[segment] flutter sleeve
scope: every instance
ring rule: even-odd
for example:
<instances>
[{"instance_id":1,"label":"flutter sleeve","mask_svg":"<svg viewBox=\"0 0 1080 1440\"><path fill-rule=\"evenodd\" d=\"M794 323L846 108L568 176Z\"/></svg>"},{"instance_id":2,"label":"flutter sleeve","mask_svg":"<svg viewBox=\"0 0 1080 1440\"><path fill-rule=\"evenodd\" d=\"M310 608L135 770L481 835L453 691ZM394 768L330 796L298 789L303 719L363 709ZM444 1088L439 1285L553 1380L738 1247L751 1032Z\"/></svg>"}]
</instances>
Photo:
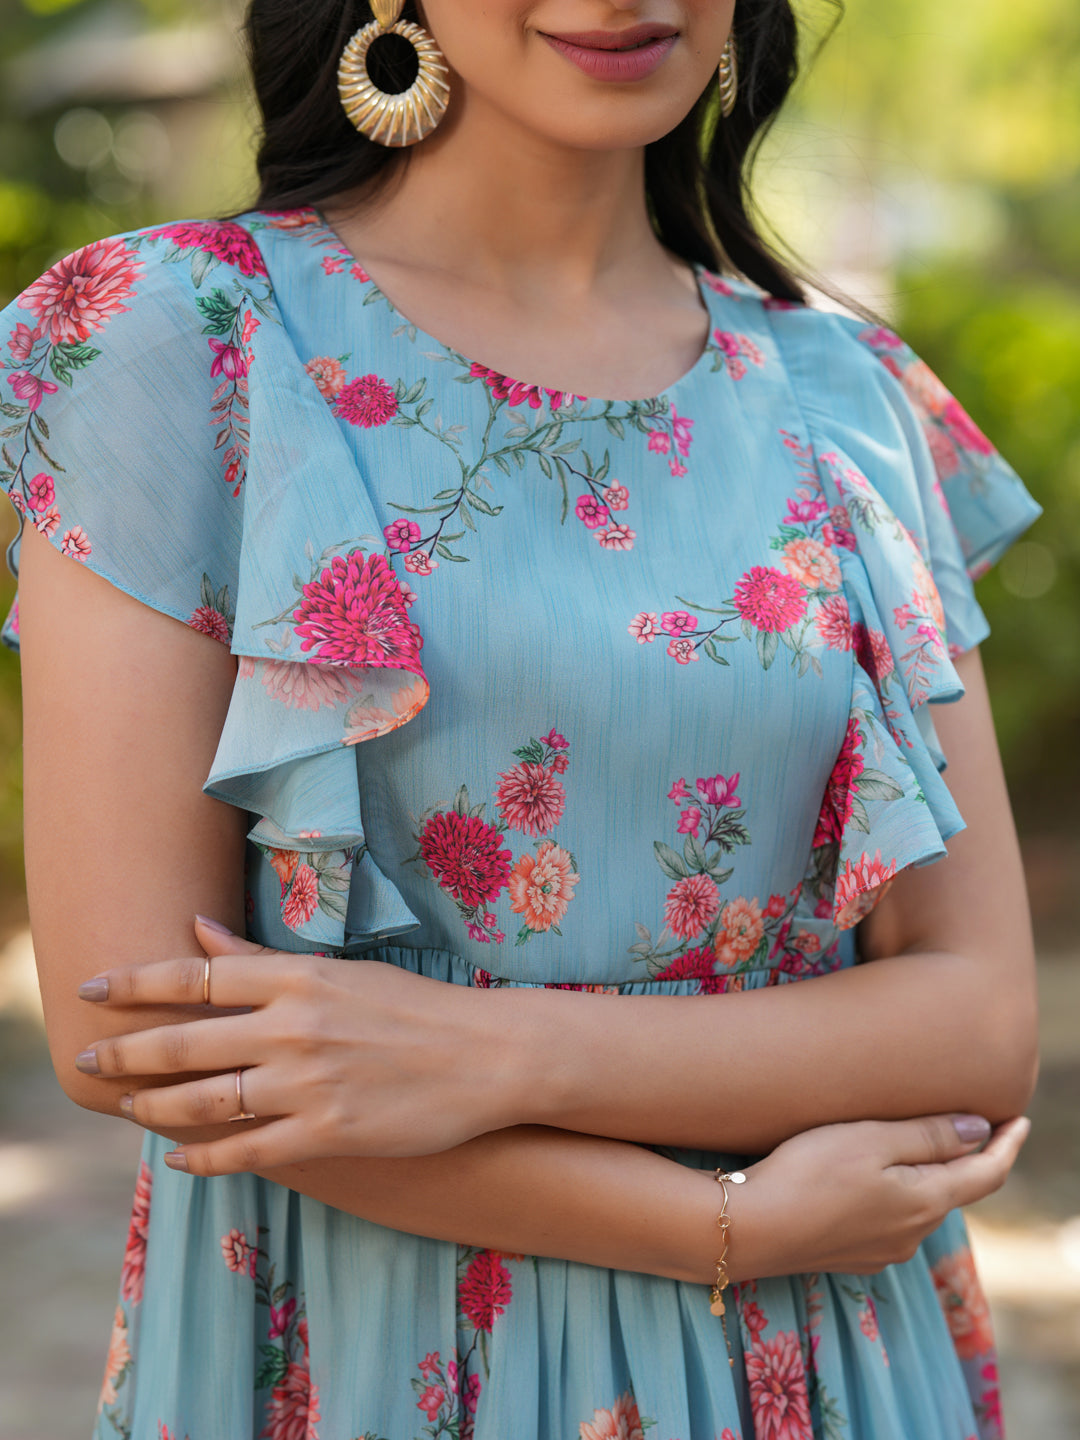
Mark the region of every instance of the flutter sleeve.
<instances>
[{"instance_id":1,"label":"flutter sleeve","mask_svg":"<svg viewBox=\"0 0 1080 1440\"><path fill-rule=\"evenodd\" d=\"M242 224L186 222L96 242L55 265L0 315L4 486L24 526L32 523L59 551L142 602L230 647L238 661L234 693L205 791L250 813L249 878L256 939L284 949L345 950L416 926L397 889L376 867L365 845L354 746L390 732L419 714L429 694L419 655L423 639L407 614L408 598L385 558L385 539L354 459L325 401L290 343L258 245ZM17 601L2 638L18 647ZM20 537L8 556L17 575Z\"/></svg>"},{"instance_id":2,"label":"flutter sleeve","mask_svg":"<svg viewBox=\"0 0 1080 1440\"><path fill-rule=\"evenodd\" d=\"M990 630L972 584L1042 512L1017 475L938 378L899 337L883 327L799 308L777 310L772 318L804 420L842 577L843 632L853 657L852 703L848 734L823 812L823 828L839 845L834 917L842 926L858 923L900 869L938 859L964 823L940 773L947 765L932 720L932 703L958 700L965 692L953 660L985 639Z\"/></svg>"}]
</instances>

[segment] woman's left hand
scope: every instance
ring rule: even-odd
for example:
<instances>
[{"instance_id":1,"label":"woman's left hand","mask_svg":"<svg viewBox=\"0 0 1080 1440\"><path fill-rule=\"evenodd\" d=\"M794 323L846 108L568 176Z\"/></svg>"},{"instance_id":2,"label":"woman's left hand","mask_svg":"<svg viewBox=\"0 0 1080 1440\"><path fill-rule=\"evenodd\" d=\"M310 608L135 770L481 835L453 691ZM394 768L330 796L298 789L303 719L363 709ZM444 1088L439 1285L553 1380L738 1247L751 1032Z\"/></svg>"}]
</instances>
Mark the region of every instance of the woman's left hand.
<instances>
[{"instance_id":1,"label":"woman's left hand","mask_svg":"<svg viewBox=\"0 0 1080 1440\"><path fill-rule=\"evenodd\" d=\"M210 993L213 1009L227 1012L100 1040L78 1058L83 1072L132 1081L120 1109L140 1124L161 1133L220 1124L237 1114L237 1069L241 1069L243 1108L264 1123L206 1143L185 1144L173 1166L203 1176L268 1169L313 1158L353 1155L399 1157L437 1153L518 1121L513 1098L518 1088L510 1030L520 1032L516 1018L497 1014L508 997L516 1011L521 993L482 991L418 976L386 963L303 956L270 950L199 924L198 939L211 958ZM81 996L109 1006L203 1005L205 964L202 956L115 968L80 990ZM199 1075L163 1088L136 1088L140 1076Z\"/></svg>"}]
</instances>

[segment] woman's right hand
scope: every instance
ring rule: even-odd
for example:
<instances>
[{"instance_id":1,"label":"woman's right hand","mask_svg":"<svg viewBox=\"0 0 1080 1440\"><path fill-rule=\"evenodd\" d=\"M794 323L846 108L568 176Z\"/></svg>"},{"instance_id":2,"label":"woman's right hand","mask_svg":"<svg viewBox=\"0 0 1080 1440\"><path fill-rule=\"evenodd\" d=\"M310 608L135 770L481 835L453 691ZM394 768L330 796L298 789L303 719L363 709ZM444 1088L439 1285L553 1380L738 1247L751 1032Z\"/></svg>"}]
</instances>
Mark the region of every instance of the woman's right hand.
<instances>
[{"instance_id":1,"label":"woman's right hand","mask_svg":"<svg viewBox=\"0 0 1080 1440\"><path fill-rule=\"evenodd\" d=\"M891 1264L907 1261L952 1209L975 1202L1001 1188L1030 1130L1030 1122L1022 1116L992 1130L980 1117L944 1115L894 1122L858 1122L818 1127L786 1141L762 1161L746 1169L747 1184L729 1187L731 1227L728 1271L734 1281L810 1272L874 1274Z\"/></svg>"}]
</instances>

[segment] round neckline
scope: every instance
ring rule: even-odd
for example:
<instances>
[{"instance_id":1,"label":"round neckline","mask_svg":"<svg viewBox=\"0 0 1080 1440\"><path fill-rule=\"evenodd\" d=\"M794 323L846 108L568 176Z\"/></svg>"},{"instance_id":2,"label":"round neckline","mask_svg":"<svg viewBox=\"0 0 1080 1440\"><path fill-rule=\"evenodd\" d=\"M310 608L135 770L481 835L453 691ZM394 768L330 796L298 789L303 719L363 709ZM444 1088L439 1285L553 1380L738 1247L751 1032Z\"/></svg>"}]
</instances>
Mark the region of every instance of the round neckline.
<instances>
[{"instance_id":1,"label":"round neckline","mask_svg":"<svg viewBox=\"0 0 1080 1440\"><path fill-rule=\"evenodd\" d=\"M712 340L716 318L711 297L718 293L703 279L707 268L698 262L690 263L698 298L709 320L705 346L691 366L666 387L648 396L629 398L612 398L593 395L583 396L541 383L509 376L496 368L465 354L417 324L402 311L372 275L364 261L345 242L320 209L309 207L319 227L344 260L359 269L383 299L391 313L416 336L449 355L456 357L475 373L487 376L497 376L525 391L550 396L563 395L568 403L595 404L603 406L632 405L647 406L669 401L672 395L692 382L709 363L714 351ZM280 233L295 234L300 232L289 230Z\"/></svg>"}]
</instances>

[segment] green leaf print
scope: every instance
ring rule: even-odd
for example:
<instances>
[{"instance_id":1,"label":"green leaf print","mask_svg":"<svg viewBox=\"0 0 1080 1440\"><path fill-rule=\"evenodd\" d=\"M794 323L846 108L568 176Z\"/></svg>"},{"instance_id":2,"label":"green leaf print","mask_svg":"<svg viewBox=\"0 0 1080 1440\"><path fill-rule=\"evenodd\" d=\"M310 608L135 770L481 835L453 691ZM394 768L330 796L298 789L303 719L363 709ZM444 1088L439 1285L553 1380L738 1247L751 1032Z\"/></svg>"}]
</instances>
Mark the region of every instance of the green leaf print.
<instances>
[{"instance_id":1,"label":"green leaf print","mask_svg":"<svg viewBox=\"0 0 1080 1440\"><path fill-rule=\"evenodd\" d=\"M692 873L683 858L671 847L662 841L654 841L654 850L661 869L668 878L675 880L686 878Z\"/></svg>"}]
</instances>

